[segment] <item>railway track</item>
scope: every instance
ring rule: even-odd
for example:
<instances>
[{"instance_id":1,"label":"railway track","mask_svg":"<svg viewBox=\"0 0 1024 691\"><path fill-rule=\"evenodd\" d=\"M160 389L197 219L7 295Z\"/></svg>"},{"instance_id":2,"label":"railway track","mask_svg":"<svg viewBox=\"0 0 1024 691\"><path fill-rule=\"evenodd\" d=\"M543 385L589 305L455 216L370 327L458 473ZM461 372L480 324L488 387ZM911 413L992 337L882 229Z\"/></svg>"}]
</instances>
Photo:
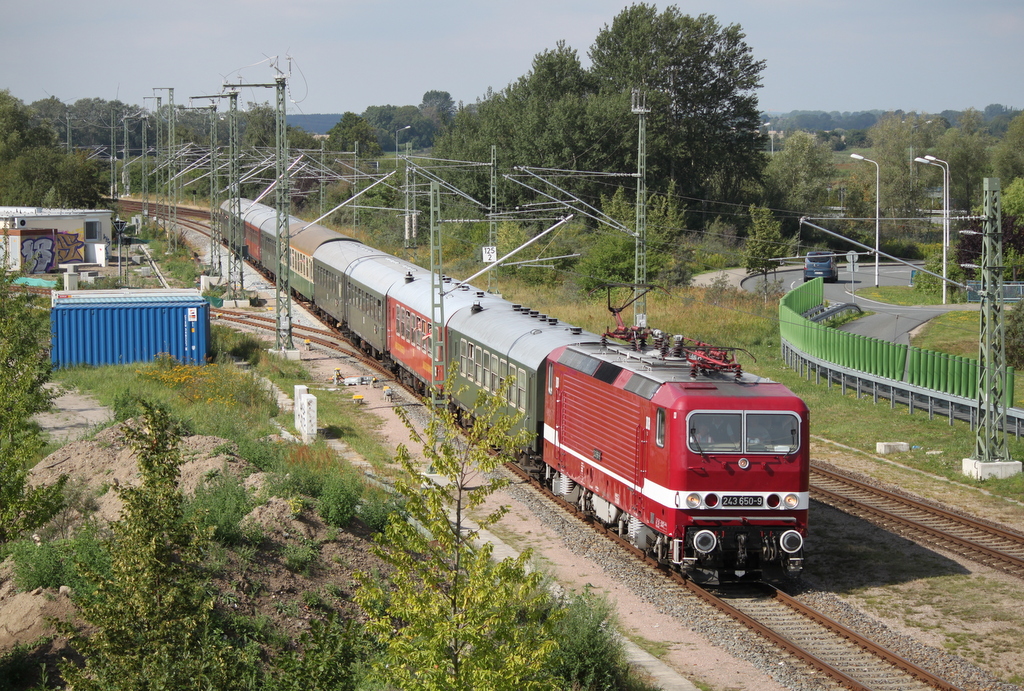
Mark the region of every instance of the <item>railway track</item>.
<instances>
[{"instance_id":1,"label":"railway track","mask_svg":"<svg viewBox=\"0 0 1024 691\"><path fill-rule=\"evenodd\" d=\"M780 651L780 661L784 655L806 666L809 674L819 674L824 686L862 691L924 691L930 689L958 691L960 687L898 655L859 633L831 619L782 591L769 585L761 584L708 588L687 580L679 573L666 569L613 531L601 526L589 516L550 492L516 465L506 466L509 471L532 486L548 501L556 505L659 572L666 580L666 598L671 592L680 597L694 596L728 618L768 641Z\"/></svg>"},{"instance_id":2,"label":"railway track","mask_svg":"<svg viewBox=\"0 0 1024 691\"><path fill-rule=\"evenodd\" d=\"M905 496L884 490L811 462L811 497L921 543L953 553L1017 577L1024 579L1024 535L977 519L956 514Z\"/></svg>"}]
</instances>

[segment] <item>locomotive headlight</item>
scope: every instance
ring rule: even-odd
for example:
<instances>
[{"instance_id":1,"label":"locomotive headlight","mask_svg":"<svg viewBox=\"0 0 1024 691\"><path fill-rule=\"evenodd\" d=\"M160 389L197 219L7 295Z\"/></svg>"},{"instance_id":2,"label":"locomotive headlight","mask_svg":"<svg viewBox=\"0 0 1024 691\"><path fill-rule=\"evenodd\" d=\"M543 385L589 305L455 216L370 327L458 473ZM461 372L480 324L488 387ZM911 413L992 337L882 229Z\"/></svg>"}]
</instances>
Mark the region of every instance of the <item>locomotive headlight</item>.
<instances>
[{"instance_id":1,"label":"locomotive headlight","mask_svg":"<svg viewBox=\"0 0 1024 691\"><path fill-rule=\"evenodd\" d=\"M719 496L713 493L708 493L710 494L705 495L704 502L707 507L714 507L718 505L719 501Z\"/></svg>"},{"instance_id":2,"label":"locomotive headlight","mask_svg":"<svg viewBox=\"0 0 1024 691\"><path fill-rule=\"evenodd\" d=\"M693 546L695 550L702 554L706 554L714 550L717 545L717 539L714 533L709 530L701 530L694 535L693 540Z\"/></svg>"},{"instance_id":3,"label":"locomotive headlight","mask_svg":"<svg viewBox=\"0 0 1024 691\"><path fill-rule=\"evenodd\" d=\"M773 509L778 507L780 503L780 497L776 494L770 494L767 498L766 502L769 508Z\"/></svg>"},{"instance_id":4,"label":"locomotive headlight","mask_svg":"<svg viewBox=\"0 0 1024 691\"><path fill-rule=\"evenodd\" d=\"M779 543L782 550L789 554L793 554L798 552L802 549L803 543L803 538L801 534L794 530L788 530L780 536Z\"/></svg>"},{"instance_id":5,"label":"locomotive headlight","mask_svg":"<svg viewBox=\"0 0 1024 691\"><path fill-rule=\"evenodd\" d=\"M738 460L738 465L741 469L745 469L749 468L750 464L750 460L744 457Z\"/></svg>"},{"instance_id":6,"label":"locomotive headlight","mask_svg":"<svg viewBox=\"0 0 1024 691\"><path fill-rule=\"evenodd\" d=\"M699 507L701 503L701 498L699 494L695 493L691 493L687 495L686 500L687 507L693 509Z\"/></svg>"},{"instance_id":7,"label":"locomotive headlight","mask_svg":"<svg viewBox=\"0 0 1024 691\"><path fill-rule=\"evenodd\" d=\"M794 509L799 505L799 497L795 494L787 494L784 499L785 508Z\"/></svg>"}]
</instances>

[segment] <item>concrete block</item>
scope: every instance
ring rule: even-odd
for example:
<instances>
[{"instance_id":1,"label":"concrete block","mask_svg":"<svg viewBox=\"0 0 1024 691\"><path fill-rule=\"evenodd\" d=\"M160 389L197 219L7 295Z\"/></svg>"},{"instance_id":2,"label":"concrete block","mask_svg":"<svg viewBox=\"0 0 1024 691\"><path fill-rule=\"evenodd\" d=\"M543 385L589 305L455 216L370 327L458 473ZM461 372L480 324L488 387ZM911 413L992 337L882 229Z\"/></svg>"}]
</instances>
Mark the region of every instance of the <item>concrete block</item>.
<instances>
[{"instance_id":1,"label":"concrete block","mask_svg":"<svg viewBox=\"0 0 1024 691\"><path fill-rule=\"evenodd\" d=\"M301 360L300 351L297 349L283 349L269 348L267 353L277 356L282 357L287 360L296 361Z\"/></svg>"},{"instance_id":2,"label":"concrete block","mask_svg":"<svg viewBox=\"0 0 1024 691\"><path fill-rule=\"evenodd\" d=\"M964 475L977 479L983 480L994 477L1002 479L1011 477L1022 473L1022 463L1019 461L997 462L983 462L977 459L962 459L962 471Z\"/></svg>"},{"instance_id":3,"label":"concrete block","mask_svg":"<svg viewBox=\"0 0 1024 691\"><path fill-rule=\"evenodd\" d=\"M910 451L910 447L909 443L903 442L876 442L876 453L885 454Z\"/></svg>"}]
</instances>

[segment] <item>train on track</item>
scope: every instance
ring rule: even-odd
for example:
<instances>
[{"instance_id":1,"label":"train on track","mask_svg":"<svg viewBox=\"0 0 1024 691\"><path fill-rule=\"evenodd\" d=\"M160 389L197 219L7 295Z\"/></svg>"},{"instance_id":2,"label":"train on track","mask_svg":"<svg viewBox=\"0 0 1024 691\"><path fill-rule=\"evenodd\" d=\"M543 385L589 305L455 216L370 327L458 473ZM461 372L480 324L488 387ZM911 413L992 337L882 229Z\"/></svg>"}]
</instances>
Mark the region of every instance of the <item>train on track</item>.
<instances>
[{"instance_id":1,"label":"train on track","mask_svg":"<svg viewBox=\"0 0 1024 691\"><path fill-rule=\"evenodd\" d=\"M529 447L519 451L519 463L560 496L584 510L660 562L703 582L793 576L802 570L809 498L809 435L807 406L784 385L742 372L731 350L652 330L624 326L615 308L618 327L601 336L446 277L439 292L429 271L328 228L289 217L291 289L405 384L422 391L454 374L450 404L469 417L479 391L504 391L504 405L534 437ZM244 199L240 204L247 258L272 275L278 265L276 209ZM443 349L456 372L441 371L430 349L437 293L443 294ZM221 216L231 212L225 201Z\"/></svg>"}]
</instances>

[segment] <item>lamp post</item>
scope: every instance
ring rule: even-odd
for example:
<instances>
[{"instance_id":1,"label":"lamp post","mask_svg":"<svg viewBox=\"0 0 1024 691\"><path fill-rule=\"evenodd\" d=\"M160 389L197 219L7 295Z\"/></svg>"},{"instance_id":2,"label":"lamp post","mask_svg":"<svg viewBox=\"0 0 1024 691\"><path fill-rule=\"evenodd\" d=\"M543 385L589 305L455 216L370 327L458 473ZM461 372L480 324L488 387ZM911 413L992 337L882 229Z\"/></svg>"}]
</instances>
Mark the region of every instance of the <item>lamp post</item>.
<instances>
[{"instance_id":1,"label":"lamp post","mask_svg":"<svg viewBox=\"0 0 1024 691\"><path fill-rule=\"evenodd\" d=\"M922 157L916 157L913 161L940 167L943 171L943 239L942 272L943 281L942 286L942 303L947 305L947 259L949 239L949 196L950 172L948 163L930 155Z\"/></svg>"},{"instance_id":2,"label":"lamp post","mask_svg":"<svg viewBox=\"0 0 1024 691\"><path fill-rule=\"evenodd\" d=\"M406 130L411 129L411 125L406 126L395 131L396 151L396 171L397 169L399 153L399 133Z\"/></svg>"},{"instance_id":3,"label":"lamp post","mask_svg":"<svg viewBox=\"0 0 1024 691\"><path fill-rule=\"evenodd\" d=\"M875 287L879 287L879 261L880 239L880 167L877 162L866 158L858 154L851 154L852 159L869 162L874 164L876 168L876 193L875 218L876 222L875 235Z\"/></svg>"}]
</instances>

